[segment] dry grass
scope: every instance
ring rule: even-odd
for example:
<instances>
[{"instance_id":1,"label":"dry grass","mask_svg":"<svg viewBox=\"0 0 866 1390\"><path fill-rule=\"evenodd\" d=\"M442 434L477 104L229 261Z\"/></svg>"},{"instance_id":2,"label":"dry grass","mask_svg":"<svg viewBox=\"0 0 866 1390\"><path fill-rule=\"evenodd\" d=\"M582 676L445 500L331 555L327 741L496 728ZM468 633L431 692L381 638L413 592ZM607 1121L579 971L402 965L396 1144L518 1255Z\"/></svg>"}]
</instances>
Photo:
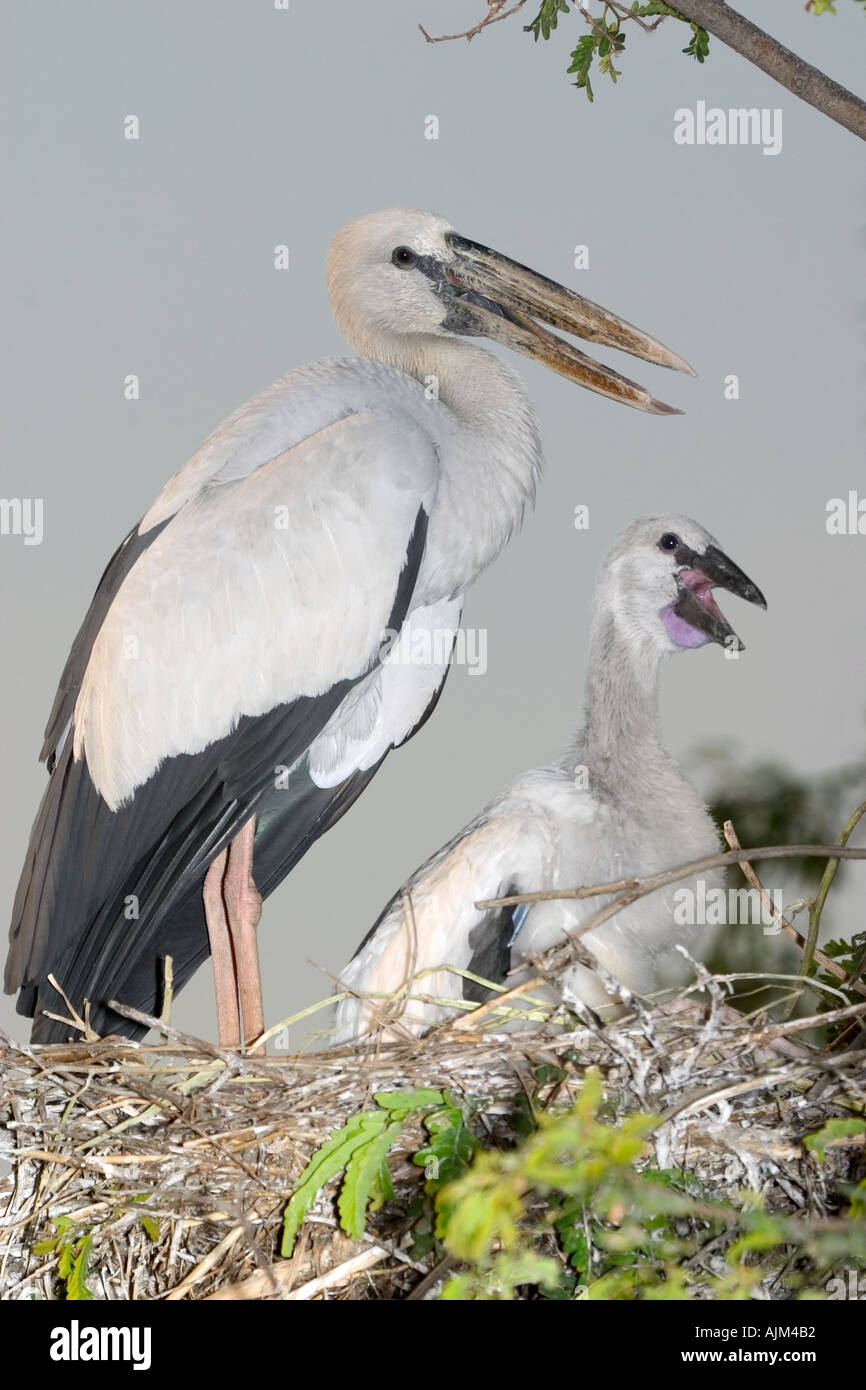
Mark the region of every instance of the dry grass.
<instances>
[{"instance_id":1,"label":"dry grass","mask_svg":"<svg viewBox=\"0 0 866 1390\"><path fill-rule=\"evenodd\" d=\"M408 1161L421 1136L409 1129L390 1157L398 1197L374 1218L374 1234L352 1243L337 1228L332 1191L322 1195L305 1224L290 1262L278 1259L283 1210L295 1180L320 1142L378 1090L422 1084L480 1098L479 1124L493 1143L505 1136L504 1117L516 1092L535 1089L538 1060L560 1062L567 1077L543 1097L557 1107L569 1105L589 1064L599 1068L618 1112L639 1109L664 1114L654 1140L663 1167L687 1166L717 1198L747 1186L762 1191L770 1207L823 1218L835 1210L834 1181L863 1174L863 1147L849 1140L819 1165L801 1141L853 1098L866 1103L864 1051L822 1055L792 1039L806 1027L803 1020L781 1025L730 1015L720 985L705 977L666 1006L640 1010L602 1029L588 1016L578 1026L502 1026L493 1009L439 1028L421 1041L385 1044L366 1052L347 1047L312 1054L262 1058L230 1055L177 1033L163 1045L109 1040L47 1047L21 1047L0 1033L0 1155L11 1163L11 1174L0 1182L0 1298L62 1298L56 1253L34 1254L33 1246L56 1233L55 1219L65 1216L93 1237L89 1285L97 1299L280 1298L404 1299L417 1291L430 1267L410 1260L406 1206L424 1176ZM700 987L709 1004L690 997Z\"/></svg>"}]
</instances>

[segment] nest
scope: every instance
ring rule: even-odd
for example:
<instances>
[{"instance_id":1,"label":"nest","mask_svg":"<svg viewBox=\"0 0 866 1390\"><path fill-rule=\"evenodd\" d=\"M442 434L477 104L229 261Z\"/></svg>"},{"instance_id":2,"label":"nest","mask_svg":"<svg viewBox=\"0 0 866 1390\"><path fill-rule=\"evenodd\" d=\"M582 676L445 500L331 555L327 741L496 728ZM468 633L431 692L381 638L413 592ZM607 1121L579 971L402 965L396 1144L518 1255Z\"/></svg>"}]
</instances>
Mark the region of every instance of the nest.
<instances>
[{"instance_id":1,"label":"nest","mask_svg":"<svg viewBox=\"0 0 866 1390\"><path fill-rule=\"evenodd\" d=\"M778 1024L732 1014L718 984L703 975L704 1004L685 991L666 1006L637 1009L603 1028L591 1014L563 1024L503 1025L490 1006L439 1027L421 1040L264 1058L231 1054L171 1029L168 1043L135 1043L115 1039L42 1047L19 1046L0 1033L0 1155L12 1168L0 1184L0 1298L63 1298L60 1248L48 1248L59 1227L88 1233L91 1294L102 1299L403 1299L435 1296L443 1262L440 1255L413 1261L405 1209L423 1182L423 1173L409 1161L421 1139L410 1126L389 1157L397 1197L380 1211L359 1242L341 1233L331 1188L324 1190L305 1222L290 1260L279 1258L283 1212L296 1180L319 1144L381 1090L422 1085L473 1097L480 1126L495 1143L516 1094L536 1084L539 1062L549 1061L566 1072L546 1098L554 1108L572 1104L589 1066L597 1068L618 1115L636 1109L664 1115L652 1139L662 1167L686 1166L716 1198L725 1198L748 1186L761 1192L769 1208L823 1218L838 1210L837 1184L863 1175L863 1141L840 1141L820 1164L801 1140L834 1116L850 1113L851 1097L864 1101L864 1051L827 1055L792 1041L810 1020ZM786 1296L768 1287L762 1297Z\"/></svg>"}]
</instances>

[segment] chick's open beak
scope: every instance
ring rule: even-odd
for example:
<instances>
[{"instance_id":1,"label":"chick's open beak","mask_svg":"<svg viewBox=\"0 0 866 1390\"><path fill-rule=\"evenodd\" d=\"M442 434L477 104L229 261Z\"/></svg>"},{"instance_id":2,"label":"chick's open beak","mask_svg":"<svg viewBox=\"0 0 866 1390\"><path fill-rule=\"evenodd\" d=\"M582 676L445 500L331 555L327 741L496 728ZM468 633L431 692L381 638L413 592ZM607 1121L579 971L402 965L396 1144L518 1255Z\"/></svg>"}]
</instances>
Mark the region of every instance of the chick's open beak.
<instances>
[{"instance_id":1,"label":"chick's open beak","mask_svg":"<svg viewBox=\"0 0 866 1390\"><path fill-rule=\"evenodd\" d=\"M766 608L766 601L762 593L743 571L720 548L710 545L702 555L691 552L684 565L677 573L679 596L672 606L673 614L704 641L712 641L737 651L745 650L744 645L718 607L711 591L715 588L723 588L751 603ZM684 645L699 645L700 641L695 641Z\"/></svg>"}]
</instances>

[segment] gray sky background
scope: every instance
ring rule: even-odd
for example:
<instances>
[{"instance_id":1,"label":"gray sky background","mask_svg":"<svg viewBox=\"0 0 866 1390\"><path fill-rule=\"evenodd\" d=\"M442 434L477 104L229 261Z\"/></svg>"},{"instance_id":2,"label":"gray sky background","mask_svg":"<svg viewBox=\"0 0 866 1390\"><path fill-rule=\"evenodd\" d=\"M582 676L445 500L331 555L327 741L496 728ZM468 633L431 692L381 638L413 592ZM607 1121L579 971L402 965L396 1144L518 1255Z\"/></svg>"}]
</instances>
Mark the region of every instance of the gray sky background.
<instances>
[{"instance_id":1,"label":"gray sky background","mask_svg":"<svg viewBox=\"0 0 866 1390\"><path fill-rule=\"evenodd\" d=\"M705 523L769 596L766 615L728 598L726 609L749 647L741 662L725 661L717 647L682 656L664 674L665 723L671 748L681 755L709 737L813 771L850 761L866 747L862 594L866 536L827 537L826 500L866 486L864 463L864 151L861 143L715 43L704 67L681 56L685 30L669 22L651 39L632 32L617 89L599 76L592 107L564 73L582 21L566 15L551 43L535 45L516 19L495 26L473 43L425 45L416 22L438 33L464 28L484 11L480 0L383 0L324 5L293 0L288 14L258 2L94 0L83 8L51 2L5 10L0 88L4 120L3 495L44 498L45 536L39 547L1 536L4 743L0 899L10 905L45 774L35 757L67 650L106 560L167 479L229 410L295 364L344 350L329 313L322 263L332 232L356 214L402 203L442 212L463 232L574 286L660 338L694 363L697 381L641 366L635 375L687 415L656 420L614 405L520 360L542 422L548 461L535 517L471 594L465 621L488 629L489 667L482 679L455 668L435 717L412 745L393 756L353 812L312 851L266 908L260 933L269 1023L327 993L327 982L308 960L337 972L399 882L515 773L556 754L579 718L590 592L601 556L618 529L639 513L680 510ZM741 9L845 84L863 86L866 23L853 4L839 0L839 17L811 18L798 0L742 0ZM696 104L783 108L783 152L773 159L754 147L683 147L673 144L673 111ZM177 1025L213 1034L212 981L206 967L174 1005ZM21 1037L26 1029L4 997L0 1022ZM291 271L273 269L274 244L291 246ZM740 401L723 399L724 374L740 375ZM574 244L590 246L590 270L573 270ZM124 401L123 378L140 375L141 400ZM591 530L573 530L576 504L590 505ZM140 141L122 138L127 113L141 118ZM439 141L423 138L426 115L439 116Z\"/></svg>"}]
</instances>

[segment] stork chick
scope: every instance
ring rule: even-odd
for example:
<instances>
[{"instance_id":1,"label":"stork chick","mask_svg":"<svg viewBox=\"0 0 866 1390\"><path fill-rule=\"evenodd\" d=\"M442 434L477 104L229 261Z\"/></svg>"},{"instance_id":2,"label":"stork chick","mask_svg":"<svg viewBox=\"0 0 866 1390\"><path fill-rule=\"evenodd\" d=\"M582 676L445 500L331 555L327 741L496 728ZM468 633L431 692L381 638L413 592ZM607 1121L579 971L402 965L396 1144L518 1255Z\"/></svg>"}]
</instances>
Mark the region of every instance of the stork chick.
<instances>
[{"instance_id":1,"label":"stork chick","mask_svg":"<svg viewBox=\"0 0 866 1390\"><path fill-rule=\"evenodd\" d=\"M714 601L716 586L766 608L764 596L703 527L681 515L637 519L618 537L603 563L594 599L583 726L558 762L520 775L480 815L421 867L392 899L340 979L354 993L337 1007L335 1041L345 1041L382 1026L382 998L404 990L399 1031L420 1032L450 1011L428 1000L458 998L480 1002L492 993L448 966L500 984L524 962L560 942L611 898L549 901L482 911L475 903L531 892L605 883L627 876L646 876L716 852L719 832L697 792L663 745L659 709L659 674L666 656L714 641L736 654L744 647ZM659 959L691 930L674 922L674 892L697 884L688 880L643 897L580 939L592 958L634 993L644 994L656 984ZM608 1017L614 1002L596 972L576 961L565 968L559 985Z\"/></svg>"}]
</instances>

